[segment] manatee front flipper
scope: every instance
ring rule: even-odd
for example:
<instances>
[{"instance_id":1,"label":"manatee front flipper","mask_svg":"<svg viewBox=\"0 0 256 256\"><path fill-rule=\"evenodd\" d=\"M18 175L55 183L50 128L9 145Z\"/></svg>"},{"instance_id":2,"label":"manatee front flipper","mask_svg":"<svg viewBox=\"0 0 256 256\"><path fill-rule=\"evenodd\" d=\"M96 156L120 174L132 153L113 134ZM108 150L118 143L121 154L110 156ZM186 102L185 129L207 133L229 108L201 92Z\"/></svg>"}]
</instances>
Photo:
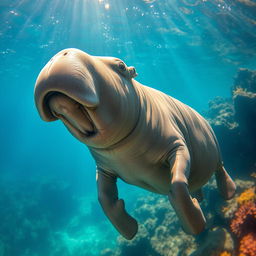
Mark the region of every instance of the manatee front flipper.
<instances>
[{"instance_id":1,"label":"manatee front flipper","mask_svg":"<svg viewBox=\"0 0 256 256\"><path fill-rule=\"evenodd\" d=\"M227 200L231 199L234 195L236 190L236 186L234 182L228 174L225 169L223 165L221 165L215 173L215 176L218 189L221 195Z\"/></svg>"},{"instance_id":2,"label":"manatee front flipper","mask_svg":"<svg viewBox=\"0 0 256 256\"><path fill-rule=\"evenodd\" d=\"M190 170L190 158L188 150L185 146L181 146L176 152L169 160L170 164L171 172L171 184L170 191L168 196L171 203L182 225L184 230L189 233L196 235L203 231L206 221L197 199L190 196L188 189L188 184L187 182Z\"/></svg>"},{"instance_id":3,"label":"manatee front flipper","mask_svg":"<svg viewBox=\"0 0 256 256\"><path fill-rule=\"evenodd\" d=\"M122 236L129 240L133 238L136 234L138 230L138 226L137 221L126 212L124 202L122 199L118 199L118 191L116 183L117 178L114 175L100 169L97 169L97 174L96 181L97 179L98 198L101 205L106 215L112 223Z\"/></svg>"}]
</instances>

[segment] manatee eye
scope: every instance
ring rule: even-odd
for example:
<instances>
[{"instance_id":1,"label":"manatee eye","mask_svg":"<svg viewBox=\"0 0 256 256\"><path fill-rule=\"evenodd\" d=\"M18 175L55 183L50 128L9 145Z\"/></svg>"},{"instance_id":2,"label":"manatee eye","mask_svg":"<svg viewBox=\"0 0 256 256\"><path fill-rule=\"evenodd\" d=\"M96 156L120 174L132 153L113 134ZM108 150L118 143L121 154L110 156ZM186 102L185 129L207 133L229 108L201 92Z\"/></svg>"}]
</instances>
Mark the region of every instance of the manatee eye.
<instances>
[{"instance_id":1,"label":"manatee eye","mask_svg":"<svg viewBox=\"0 0 256 256\"><path fill-rule=\"evenodd\" d=\"M120 62L118 65L118 66L121 71L125 71L126 69L126 64L125 66L124 62Z\"/></svg>"}]
</instances>

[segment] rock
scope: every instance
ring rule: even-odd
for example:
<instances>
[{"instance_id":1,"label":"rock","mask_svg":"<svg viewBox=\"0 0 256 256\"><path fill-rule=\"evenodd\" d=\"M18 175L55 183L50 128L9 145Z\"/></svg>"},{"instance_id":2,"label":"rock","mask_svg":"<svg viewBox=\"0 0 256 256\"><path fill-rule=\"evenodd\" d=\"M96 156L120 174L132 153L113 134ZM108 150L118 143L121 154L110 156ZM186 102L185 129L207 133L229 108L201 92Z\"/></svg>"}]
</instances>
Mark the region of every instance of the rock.
<instances>
[{"instance_id":1,"label":"rock","mask_svg":"<svg viewBox=\"0 0 256 256\"><path fill-rule=\"evenodd\" d=\"M234 249L234 244L231 235L226 229L220 227L216 227L211 230L208 233L201 243L200 241L199 247L195 252L190 255L191 256L206 256L204 255L211 256L219 256L222 251L233 251Z\"/></svg>"},{"instance_id":2,"label":"rock","mask_svg":"<svg viewBox=\"0 0 256 256\"><path fill-rule=\"evenodd\" d=\"M228 168L233 169L232 173L237 173L246 170L250 173L256 168L256 150L255 152L256 142L256 72L245 68L240 68L237 75L234 80L234 84L232 87L232 98L225 99L220 97L217 97L213 100L209 102L209 110L207 114L208 119L214 130L218 139L224 160Z\"/></svg>"},{"instance_id":3,"label":"rock","mask_svg":"<svg viewBox=\"0 0 256 256\"><path fill-rule=\"evenodd\" d=\"M234 85L232 89L232 91L236 91L236 89L241 88L249 92L256 93L256 71L251 70L244 68L240 68L238 71L237 75L234 80Z\"/></svg>"}]
</instances>

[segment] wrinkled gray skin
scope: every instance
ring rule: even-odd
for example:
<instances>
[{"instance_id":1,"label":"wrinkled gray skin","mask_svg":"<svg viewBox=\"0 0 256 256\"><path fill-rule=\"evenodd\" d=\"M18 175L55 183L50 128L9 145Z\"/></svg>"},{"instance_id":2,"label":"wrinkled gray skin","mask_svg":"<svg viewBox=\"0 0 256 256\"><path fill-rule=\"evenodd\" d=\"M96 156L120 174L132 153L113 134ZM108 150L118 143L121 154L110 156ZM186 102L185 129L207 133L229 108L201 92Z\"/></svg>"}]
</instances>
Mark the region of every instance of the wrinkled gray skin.
<instances>
[{"instance_id":1,"label":"wrinkled gray skin","mask_svg":"<svg viewBox=\"0 0 256 256\"><path fill-rule=\"evenodd\" d=\"M132 239L137 232L138 226L136 220L126 212L123 200L118 198L118 190L116 184L117 177L129 183L159 194L167 195L185 231L192 234L198 234L204 229L205 219L197 199L202 197L201 188L215 172L218 188L224 198L229 199L235 194L235 185L223 167L218 144L215 135L206 120L190 107L171 97L161 92L141 84L133 79L137 74L134 67L127 67L120 59L109 57L101 57L91 56L77 49L67 49L56 54L42 70L38 77L35 88L35 102L41 118L46 121L61 120L75 138L87 145L96 163L97 169L97 181L99 201L105 213L116 228L126 239Z\"/></svg>"}]
</instances>

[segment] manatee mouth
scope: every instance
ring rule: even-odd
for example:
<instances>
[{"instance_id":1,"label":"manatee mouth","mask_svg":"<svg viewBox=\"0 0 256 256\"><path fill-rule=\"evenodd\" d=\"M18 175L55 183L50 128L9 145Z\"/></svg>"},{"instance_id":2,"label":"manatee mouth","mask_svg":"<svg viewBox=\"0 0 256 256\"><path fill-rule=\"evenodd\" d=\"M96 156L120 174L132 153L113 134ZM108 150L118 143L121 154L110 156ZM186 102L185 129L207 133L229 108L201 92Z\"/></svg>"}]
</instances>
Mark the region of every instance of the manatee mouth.
<instances>
[{"instance_id":1,"label":"manatee mouth","mask_svg":"<svg viewBox=\"0 0 256 256\"><path fill-rule=\"evenodd\" d=\"M95 131L86 131L85 136L88 137L92 137L96 135L98 133Z\"/></svg>"},{"instance_id":2,"label":"manatee mouth","mask_svg":"<svg viewBox=\"0 0 256 256\"><path fill-rule=\"evenodd\" d=\"M85 117L86 121L88 122L86 126L91 128L87 129L81 127L83 126L78 125L80 126L75 125L63 115L62 114L58 114L54 112L53 112L55 116L63 121L67 126L67 127L71 128L81 135L81 137L84 137L89 138L94 137L98 133L97 129L85 107L81 105L81 107L80 108Z\"/></svg>"},{"instance_id":3,"label":"manatee mouth","mask_svg":"<svg viewBox=\"0 0 256 256\"><path fill-rule=\"evenodd\" d=\"M90 125L92 129L83 131L79 131L82 133L87 137L92 137L96 135L97 134L97 130L95 125L92 120L88 112L85 108L84 106L80 106L82 107L80 108L85 116Z\"/></svg>"},{"instance_id":4,"label":"manatee mouth","mask_svg":"<svg viewBox=\"0 0 256 256\"><path fill-rule=\"evenodd\" d=\"M98 132L94 130L92 131L86 131L83 133L85 137L89 138L94 137L97 133Z\"/></svg>"}]
</instances>

